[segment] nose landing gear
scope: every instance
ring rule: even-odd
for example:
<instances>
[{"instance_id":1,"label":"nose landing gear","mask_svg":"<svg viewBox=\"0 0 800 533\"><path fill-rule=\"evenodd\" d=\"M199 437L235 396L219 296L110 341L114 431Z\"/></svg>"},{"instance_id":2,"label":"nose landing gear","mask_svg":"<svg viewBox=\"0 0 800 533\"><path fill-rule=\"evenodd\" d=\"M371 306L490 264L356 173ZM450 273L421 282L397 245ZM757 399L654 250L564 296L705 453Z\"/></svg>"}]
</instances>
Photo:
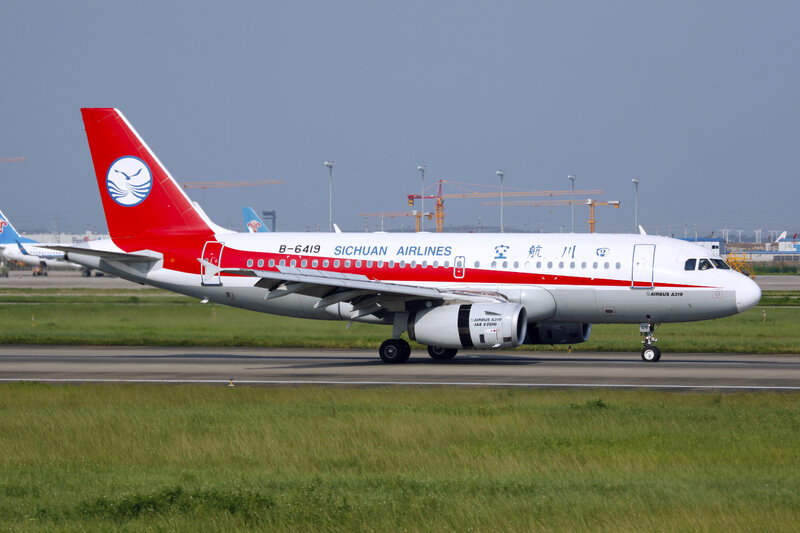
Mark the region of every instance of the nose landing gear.
<instances>
[{"instance_id":1,"label":"nose landing gear","mask_svg":"<svg viewBox=\"0 0 800 533\"><path fill-rule=\"evenodd\" d=\"M653 323L641 323L639 326L640 332L644 337L642 344L644 345L641 352L642 359L646 362L656 362L660 360L661 354L661 350L653 344L658 341L654 334L657 325Z\"/></svg>"}]
</instances>

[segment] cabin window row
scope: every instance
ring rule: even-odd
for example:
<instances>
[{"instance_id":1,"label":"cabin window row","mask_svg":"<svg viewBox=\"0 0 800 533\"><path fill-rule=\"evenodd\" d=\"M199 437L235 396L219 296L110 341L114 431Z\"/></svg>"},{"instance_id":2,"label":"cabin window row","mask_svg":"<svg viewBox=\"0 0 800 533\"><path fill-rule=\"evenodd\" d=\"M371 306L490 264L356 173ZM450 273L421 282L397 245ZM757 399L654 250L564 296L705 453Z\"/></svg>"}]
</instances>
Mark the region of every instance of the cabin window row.
<instances>
[{"instance_id":1,"label":"cabin window row","mask_svg":"<svg viewBox=\"0 0 800 533\"><path fill-rule=\"evenodd\" d=\"M438 268L440 264L438 260L428 264L428 260L420 263L413 261L407 263L403 261L375 261L369 260L365 262L368 269L374 266L378 268L403 268L407 267L412 268L420 267L425 268L429 267ZM325 259L321 261L314 259L310 261L311 268L319 268L321 263L322 268L329 268L332 264L333 268L340 268L343 262L345 268L350 268L355 263L355 268L361 268L364 262L360 260L346 260L342 261L338 259L332 261ZM246 263L247 267L252 268L255 264L259 268L263 268L265 264L264 259L254 260L249 258ZM273 258L266 263L271 269L277 265L282 267L287 266L286 260L282 259L276 262ZM611 269L611 263L606 262L601 265L599 262L593 262L591 268L596 270L600 268ZM307 268L310 260L302 259L299 264L300 268ZM293 267L299 266L296 259L289 260L288 266ZM569 269L577 269L577 262L569 262ZM546 263L547 270L554 268L554 262L550 261ZM499 265L503 268L509 268L509 261L504 261ZM580 262L580 269L588 268L588 262ZM444 261L441 266L445 268L450 268L450 261ZM491 261L491 268L498 268L498 261ZM557 263L559 269L565 268L565 262L561 261ZM615 262L614 268L621 269L621 262ZM480 268L480 261L474 261L474 268ZM513 268L519 268L519 261L513 261ZM540 260L536 265L536 269L541 269L543 264ZM525 262L525 268L531 268L531 262Z\"/></svg>"},{"instance_id":2,"label":"cabin window row","mask_svg":"<svg viewBox=\"0 0 800 533\"><path fill-rule=\"evenodd\" d=\"M310 261L306 259L302 259L299 263L300 268L307 268L309 265L313 268L327 268L331 267L339 269L342 265L346 268L350 268L354 265L357 268L361 268L366 262L366 268L373 268L374 265L378 268L407 268L427 267L437 268L441 266L445 268L450 268L450 261L444 261L441 265L439 261L430 262L426 261L419 262L415 261L408 262L404 261L395 262L395 261L352 260L348 259L343 261L338 259L332 260L325 259L321 261L314 259ZM274 259L270 259L267 264L271 269L277 265L282 267L287 266L287 262L284 258L276 262ZM259 259L257 262L252 259L248 259L246 263L248 268L255 266L263 268L265 263L263 259ZM293 267L298 266L298 262L295 258L288 261L288 266Z\"/></svg>"}]
</instances>

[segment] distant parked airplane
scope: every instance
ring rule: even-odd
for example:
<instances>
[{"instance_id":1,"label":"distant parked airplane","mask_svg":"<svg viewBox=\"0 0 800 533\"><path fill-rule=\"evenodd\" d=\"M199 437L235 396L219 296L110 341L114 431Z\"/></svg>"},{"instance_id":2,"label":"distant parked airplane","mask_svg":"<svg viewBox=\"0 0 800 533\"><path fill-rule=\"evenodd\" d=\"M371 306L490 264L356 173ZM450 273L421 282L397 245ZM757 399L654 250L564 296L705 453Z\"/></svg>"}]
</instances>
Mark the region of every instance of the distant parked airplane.
<instances>
[{"instance_id":1,"label":"distant parked airplane","mask_svg":"<svg viewBox=\"0 0 800 533\"><path fill-rule=\"evenodd\" d=\"M6 259L23 263L31 266L44 268L56 265L67 266L74 268L84 268L79 265L65 261L64 252L42 247L40 243L21 236L15 229L8 218L0 210L0 255Z\"/></svg>"}]
</instances>

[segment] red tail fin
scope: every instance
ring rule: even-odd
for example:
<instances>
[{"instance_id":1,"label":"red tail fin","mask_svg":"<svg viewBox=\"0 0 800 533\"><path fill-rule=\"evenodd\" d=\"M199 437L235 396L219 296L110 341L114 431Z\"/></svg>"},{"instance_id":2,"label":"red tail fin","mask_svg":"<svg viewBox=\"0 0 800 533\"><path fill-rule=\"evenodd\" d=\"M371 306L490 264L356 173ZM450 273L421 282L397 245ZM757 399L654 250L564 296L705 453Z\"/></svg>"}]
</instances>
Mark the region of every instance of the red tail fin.
<instances>
[{"instance_id":1,"label":"red tail fin","mask_svg":"<svg viewBox=\"0 0 800 533\"><path fill-rule=\"evenodd\" d=\"M190 200L147 145L118 110L110 108L85 108L81 110L110 235L113 239L165 235L188 234L213 234L211 227L195 208Z\"/></svg>"}]
</instances>

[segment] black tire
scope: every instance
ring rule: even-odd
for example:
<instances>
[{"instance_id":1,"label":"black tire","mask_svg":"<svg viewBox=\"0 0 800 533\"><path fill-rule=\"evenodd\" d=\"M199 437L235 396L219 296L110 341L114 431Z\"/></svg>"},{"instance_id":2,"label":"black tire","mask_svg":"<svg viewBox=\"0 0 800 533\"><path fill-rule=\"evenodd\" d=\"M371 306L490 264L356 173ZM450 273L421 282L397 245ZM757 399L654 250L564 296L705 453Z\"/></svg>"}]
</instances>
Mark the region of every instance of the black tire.
<instances>
[{"instance_id":1,"label":"black tire","mask_svg":"<svg viewBox=\"0 0 800 533\"><path fill-rule=\"evenodd\" d=\"M653 345L645 345L642 350L641 355L642 359L646 362L650 362L654 363L659 361L661 356L661 352L659 348Z\"/></svg>"},{"instance_id":2,"label":"black tire","mask_svg":"<svg viewBox=\"0 0 800 533\"><path fill-rule=\"evenodd\" d=\"M454 358L457 353L458 349L440 347L436 346L428 346L427 350L430 357L436 360L449 360Z\"/></svg>"},{"instance_id":3,"label":"black tire","mask_svg":"<svg viewBox=\"0 0 800 533\"><path fill-rule=\"evenodd\" d=\"M410 357L410 347L407 342L401 339L388 339L382 343L379 349L379 355L384 362L392 364L405 362Z\"/></svg>"}]
</instances>

